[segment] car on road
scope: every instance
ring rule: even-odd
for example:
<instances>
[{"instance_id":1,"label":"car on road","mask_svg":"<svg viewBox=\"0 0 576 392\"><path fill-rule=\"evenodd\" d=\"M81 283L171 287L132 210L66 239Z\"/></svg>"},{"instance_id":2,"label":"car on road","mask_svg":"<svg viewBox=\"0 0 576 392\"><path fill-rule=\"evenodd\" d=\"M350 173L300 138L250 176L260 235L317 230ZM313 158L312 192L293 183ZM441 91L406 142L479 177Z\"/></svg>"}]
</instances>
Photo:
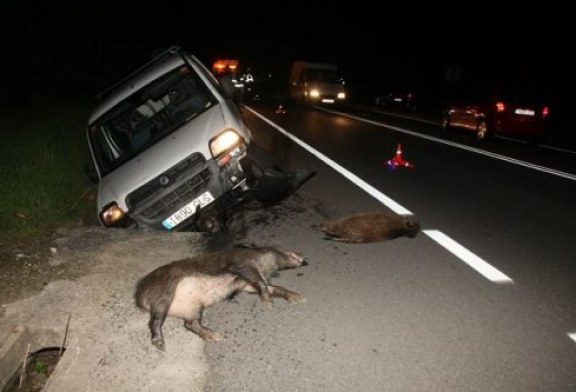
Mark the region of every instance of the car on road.
<instances>
[{"instance_id":1,"label":"car on road","mask_svg":"<svg viewBox=\"0 0 576 392\"><path fill-rule=\"evenodd\" d=\"M290 71L290 92L293 97L300 100L305 103L316 104L338 104L346 102L347 97L347 92L346 83L337 65L330 63L325 63L301 61L297 61L292 64Z\"/></svg>"},{"instance_id":2,"label":"car on road","mask_svg":"<svg viewBox=\"0 0 576 392\"><path fill-rule=\"evenodd\" d=\"M442 121L442 127L446 130L456 128L461 129L475 133L477 138L481 140L493 135L499 135L528 141L534 143L541 141L551 132L550 114L550 107L537 95L515 87L489 89L483 88L476 88L462 96L444 110Z\"/></svg>"},{"instance_id":3,"label":"car on road","mask_svg":"<svg viewBox=\"0 0 576 392\"><path fill-rule=\"evenodd\" d=\"M393 108L414 111L417 109L416 104L416 97L414 92L408 91L393 90L393 91L386 92L378 95L374 98L374 105L379 107L386 108Z\"/></svg>"},{"instance_id":4,"label":"car on road","mask_svg":"<svg viewBox=\"0 0 576 392\"><path fill-rule=\"evenodd\" d=\"M250 129L244 124L239 105L233 100L234 88L229 77L218 78L194 56L178 47L171 47L101 94L99 104L88 118L87 135L92 161L87 167L90 178L98 184L97 208L100 222L107 227L130 227L165 230L194 229L211 232L221 228L229 210L250 195L263 199L281 198L304 178L283 171L266 161L267 156L255 146Z\"/></svg>"}]
</instances>

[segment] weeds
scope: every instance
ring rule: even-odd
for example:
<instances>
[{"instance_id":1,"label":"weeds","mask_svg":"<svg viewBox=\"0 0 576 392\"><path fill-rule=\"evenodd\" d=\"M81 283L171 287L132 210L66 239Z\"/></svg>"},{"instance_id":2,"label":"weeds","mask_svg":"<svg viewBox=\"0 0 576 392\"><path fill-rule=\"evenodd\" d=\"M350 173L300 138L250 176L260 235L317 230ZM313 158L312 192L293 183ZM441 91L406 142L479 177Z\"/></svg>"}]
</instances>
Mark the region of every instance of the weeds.
<instances>
[{"instance_id":1,"label":"weeds","mask_svg":"<svg viewBox=\"0 0 576 392\"><path fill-rule=\"evenodd\" d=\"M47 101L41 104L32 104L25 108L9 110L3 109L0 115L0 212L0 235L7 238L35 235L72 221L88 218L96 212L93 202L88 196L93 187L84 173L84 167L90 158L85 135L85 126L91 103L71 103Z\"/></svg>"}]
</instances>

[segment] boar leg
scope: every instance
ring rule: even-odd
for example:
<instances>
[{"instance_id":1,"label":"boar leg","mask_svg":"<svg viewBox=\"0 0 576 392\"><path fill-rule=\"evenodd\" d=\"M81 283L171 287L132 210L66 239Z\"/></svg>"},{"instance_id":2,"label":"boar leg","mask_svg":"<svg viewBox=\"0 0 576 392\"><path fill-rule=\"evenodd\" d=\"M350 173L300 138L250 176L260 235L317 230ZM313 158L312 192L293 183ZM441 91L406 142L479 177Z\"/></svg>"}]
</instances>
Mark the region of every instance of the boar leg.
<instances>
[{"instance_id":1,"label":"boar leg","mask_svg":"<svg viewBox=\"0 0 576 392\"><path fill-rule=\"evenodd\" d=\"M217 333L202 325L200 319L192 319L190 320L186 320L184 324L185 328L199 335L203 339L214 343L219 341L223 339L221 335Z\"/></svg>"},{"instance_id":2,"label":"boar leg","mask_svg":"<svg viewBox=\"0 0 576 392\"><path fill-rule=\"evenodd\" d=\"M151 332L151 339L152 343L159 349L163 352L165 349L165 342L163 336L162 330L162 326L164 322L167 315L165 311L151 311L151 315L149 323L149 327Z\"/></svg>"},{"instance_id":3,"label":"boar leg","mask_svg":"<svg viewBox=\"0 0 576 392\"><path fill-rule=\"evenodd\" d=\"M271 295L276 297L280 297L292 303L302 302L306 302L306 298L303 296L297 293L280 286L268 285L268 289Z\"/></svg>"},{"instance_id":4,"label":"boar leg","mask_svg":"<svg viewBox=\"0 0 576 392\"><path fill-rule=\"evenodd\" d=\"M268 289L268 285L257 269L249 269L246 268L242 269L237 269L232 272L249 283L254 289L258 292L261 299L267 307L271 307L273 302ZM245 288L244 291L252 291L248 288Z\"/></svg>"}]
</instances>

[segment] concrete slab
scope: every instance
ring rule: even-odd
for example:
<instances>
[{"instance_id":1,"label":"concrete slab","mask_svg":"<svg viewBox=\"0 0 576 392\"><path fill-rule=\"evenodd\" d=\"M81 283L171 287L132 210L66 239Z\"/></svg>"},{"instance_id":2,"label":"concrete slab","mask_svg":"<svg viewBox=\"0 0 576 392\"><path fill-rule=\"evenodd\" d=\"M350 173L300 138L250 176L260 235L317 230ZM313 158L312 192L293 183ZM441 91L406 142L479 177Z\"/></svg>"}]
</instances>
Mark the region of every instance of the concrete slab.
<instances>
[{"instance_id":1,"label":"concrete slab","mask_svg":"<svg viewBox=\"0 0 576 392\"><path fill-rule=\"evenodd\" d=\"M87 273L76 281L64 280L52 282L37 296L8 305L4 316L0 321L0 387L4 387L21 364L29 343L31 352L48 347L58 347L64 344L66 350L43 390L50 392L81 391L202 391L208 369L204 353L204 342L196 335L185 330L180 320L168 318L163 329L166 341L166 352L161 352L151 345L148 327L148 314L137 309L132 298L136 281L154 268L173 260L194 255L203 250L205 243L203 236L197 233L142 232L89 227L63 231L54 258L53 263L82 263ZM66 334L68 318L70 322Z\"/></svg>"}]
</instances>

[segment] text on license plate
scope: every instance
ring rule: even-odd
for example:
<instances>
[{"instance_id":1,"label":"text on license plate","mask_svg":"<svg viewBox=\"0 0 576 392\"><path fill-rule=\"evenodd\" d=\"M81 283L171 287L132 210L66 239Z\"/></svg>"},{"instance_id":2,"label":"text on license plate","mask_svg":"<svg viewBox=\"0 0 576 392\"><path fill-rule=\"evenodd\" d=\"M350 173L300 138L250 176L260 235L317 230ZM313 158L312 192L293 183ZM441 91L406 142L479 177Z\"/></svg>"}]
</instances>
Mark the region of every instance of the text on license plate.
<instances>
[{"instance_id":1,"label":"text on license plate","mask_svg":"<svg viewBox=\"0 0 576 392\"><path fill-rule=\"evenodd\" d=\"M215 200L209 191L207 191L195 199L163 221L162 224L166 229L170 230L185 220L189 217L195 214L197 210L206 206Z\"/></svg>"},{"instance_id":2,"label":"text on license plate","mask_svg":"<svg viewBox=\"0 0 576 392\"><path fill-rule=\"evenodd\" d=\"M519 108L515 110L515 114L522 115L530 116L534 116L535 115L535 111L530 109L521 109Z\"/></svg>"}]
</instances>

